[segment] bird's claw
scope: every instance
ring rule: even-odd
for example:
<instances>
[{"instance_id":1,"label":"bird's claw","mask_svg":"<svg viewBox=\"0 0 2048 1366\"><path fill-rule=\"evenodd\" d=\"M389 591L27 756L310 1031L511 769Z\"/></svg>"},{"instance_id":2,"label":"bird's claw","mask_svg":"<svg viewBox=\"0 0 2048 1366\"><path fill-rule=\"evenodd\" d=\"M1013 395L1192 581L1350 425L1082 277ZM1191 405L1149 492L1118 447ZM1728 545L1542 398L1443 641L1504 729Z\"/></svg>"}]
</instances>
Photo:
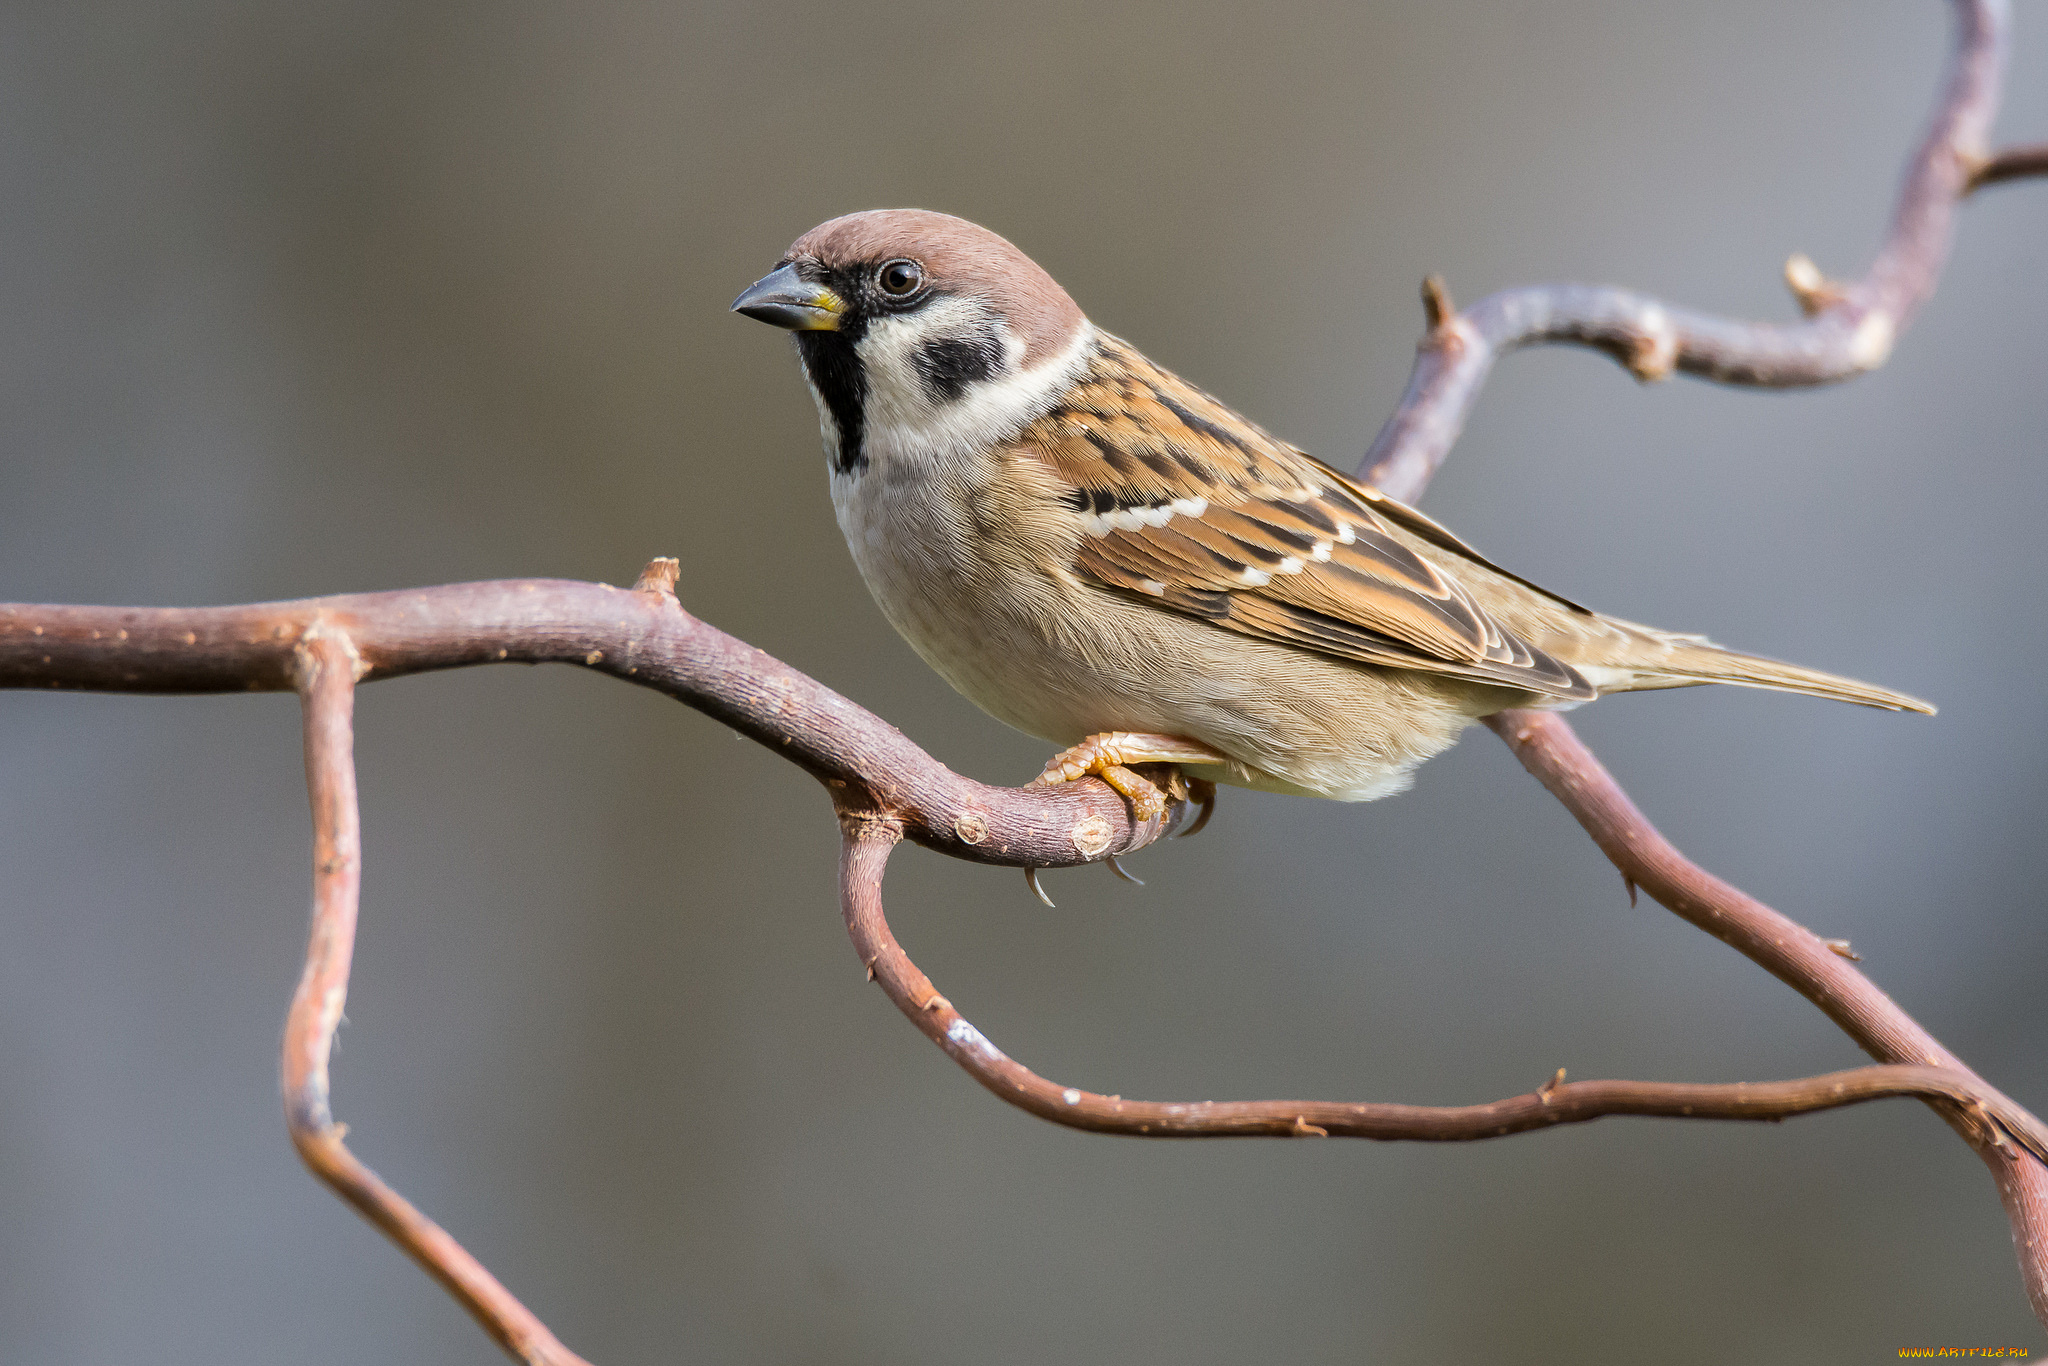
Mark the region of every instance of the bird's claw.
<instances>
[{"instance_id":1,"label":"bird's claw","mask_svg":"<svg viewBox=\"0 0 2048 1366\"><path fill-rule=\"evenodd\" d=\"M1188 791L1187 798L1197 803L1200 808L1199 814L1187 827L1177 832L1176 838L1187 838L1200 832L1209 822L1215 811L1217 799L1217 788L1215 782L1204 779L1184 778ZM1181 776L1176 769L1176 778Z\"/></svg>"},{"instance_id":2,"label":"bird's claw","mask_svg":"<svg viewBox=\"0 0 2048 1366\"><path fill-rule=\"evenodd\" d=\"M1033 785L1053 785L1096 775L1131 803L1133 819L1142 824L1164 816L1169 794L1175 800L1185 800L1190 791L1206 787L1213 803L1213 785L1184 777L1176 767L1168 771L1166 792L1157 784L1133 771L1127 764L1228 763L1228 759L1205 746L1176 737L1124 732L1111 732L1094 735L1052 757Z\"/></svg>"},{"instance_id":3,"label":"bird's claw","mask_svg":"<svg viewBox=\"0 0 2048 1366\"><path fill-rule=\"evenodd\" d=\"M1095 775L1129 802L1133 819L1139 826L1162 819L1170 802L1198 801L1202 812L1182 834L1193 834L1206 824L1215 805L1215 783L1183 774L1178 764L1228 764L1227 757L1193 741L1169 736L1122 732L1095 734L1054 756L1031 785L1051 786ZM1154 782L1126 765L1157 764L1166 766L1162 782ZM1025 869L1031 889L1048 908L1054 905L1038 881L1038 868ZM1116 875L1138 886L1145 884L1122 867L1114 854L1105 860Z\"/></svg>"}]
</instances>

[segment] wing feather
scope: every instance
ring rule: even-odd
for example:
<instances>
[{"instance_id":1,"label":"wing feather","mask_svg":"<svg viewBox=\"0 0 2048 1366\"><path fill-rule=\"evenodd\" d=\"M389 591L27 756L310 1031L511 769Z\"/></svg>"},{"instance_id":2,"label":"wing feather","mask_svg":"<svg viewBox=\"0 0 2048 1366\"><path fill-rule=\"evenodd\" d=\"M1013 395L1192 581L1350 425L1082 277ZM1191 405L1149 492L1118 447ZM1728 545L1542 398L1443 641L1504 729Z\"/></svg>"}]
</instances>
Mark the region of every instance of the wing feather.
<instances>
[{"instance_id":1,"label":"wing feather","mask_svg":"<svg viewBox=\"0 0 2048 1366\"><path fill-rule=\"evenodd\" d=\"M1256 638L1361 662L1433 671L1566 698L1589 698L1595 693L1583 675L1495 622L1465 587L1414 548L1417 541L1471 561L1580 611L1585 611L1493 565L1437 523L1277 441L1203 392L1152 365L1127 345L1105 336L1095 365L1061 407L1025 428L1014 451L1050 466L1066 490L1065 502L1083 524L1073 567L1083 578Z\"/></svg>"}]
</instances>

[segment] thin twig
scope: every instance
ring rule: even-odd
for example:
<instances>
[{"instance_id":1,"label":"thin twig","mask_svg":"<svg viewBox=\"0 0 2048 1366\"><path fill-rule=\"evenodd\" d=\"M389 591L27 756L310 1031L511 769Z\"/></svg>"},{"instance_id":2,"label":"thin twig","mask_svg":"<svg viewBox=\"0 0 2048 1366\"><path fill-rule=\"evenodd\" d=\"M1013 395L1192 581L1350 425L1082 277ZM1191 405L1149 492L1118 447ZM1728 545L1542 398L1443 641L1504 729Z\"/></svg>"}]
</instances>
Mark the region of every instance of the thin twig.
<instances>
[{"instance_id":1,"label":"thin twig","mask_svg":"<svg viewBox=\"0 0 2048 1366\"><path fill-rule=\"evenodd\" d=\"M153 608L0 604L0 687L159 693L243 692L294 688L297 643L316 628L341 631L360 653L363 681L480 664L562 662L590 668L685 701L807 770L835 791L859 789L905 814L908 838L951 856L1005 866L1066 867L1133 851L1177 829L1189 804L1174 800L1162 819L1134 825L1126 801L1098 779L1021 790L988 785L955 774L885 721L801 672L683 611L671 589L629 590L588 582L536 579L488 581L391 592L215 608Z\"/></svg>"},{"instance_id":2,"label":"thin twig","mask_svg":"<svg viewBox=\"0 0 2048 1366\"><path fill-rule=\"evenodd\" d=\"M1616 1114L1769 1120L1894 1095L1914 1095L1940 1106L1987 1153L2048 1152L2048 1129L1943 1052L1899 1050L1886 1066L1786 1082L1703 1085L1607 1081L1550 1084L1529 1095L1469 1108L1313 1101L1187 1103L1127 1101L1050 1083L999 1052L905 958L882 917L878 880L889 848L906 836L957 857L1027 866L1073 865L1146 843L1187 814L1177 803L1163 823L1133 826L1123 801L1105 788L992 788L952 774L883 721L778 661L688 615L674 598L667 561L655 561L633 591L567 581L506 581L230 608L148 609L0 605L0 684L138 692L236 691L296 687L308 696L308 763L318 831L315 924L308 966L287 1032L286 1091L294 1138L312 1168L416 1257L501 1339L531 1319L464 1251L348 1154L327 1110L325 1061L345 989L359 869L348 721L353 682L491 662L570 662L661 691L721 719L820 778L850 830L843 898L861 960L907 1015L996 1094L1052 1121L1109 1132L1167 1136L1343 1136L1461 1142ZM1867 993L1877 992L1824 942L1797 931ZM1529 715L1529 743L1561 719ZM1666 884L1625 866L1655 896ZM528 1351L561 1350L528 1333ZM2025 1176L2001 1181L2025 1196ZM2005 1165L2039 1173L2033 1161Z\"/></svg>"},{"instance_id":3,"label":"thin twig","mask_svg":"<svg viewBox=\"0 0 2048 1366\"><path fill-rule=\"evenodd\" d=\"M1958 25L1955 58L1931 125L1907 168L1886 240L1861 279L1831 282L1803 255L1789 259L1784 274L1807 320L1782 324L1746 322L1690 312L1629 291L1577 284L1505 290L1448 319L1442 281L1425 286L1427 326L1407 390L1364 458L1360 476L1403 500L1418 500L1458 435L1495 360L1507 351L1540 343L1578 344L1609 352L1646 382L1684 371L1734 386L1783 387L1832 383L1878 367L1938 282L1951 244L1956 206L1973 190L1994 181L2048 173L2048 146L1987 153L2009 42L2009 9L2004 0L1953 0ZM1880 1061L1963 1065L1824 940L1689 863L1657 833L1559 716L1506 712L1488 722L1587 828L1633 890L1639 885L1666 906L1734 946L1807 996ZM1989 1116L1998 1106L1933 1099L1932 1104L1991 1167L2011 1224L2023 1279L2036 1316L2048 1325L2048 1166L2019 1157ZM1654 875L1643 858L1656 849Z\"/></svg>"},{"instance_id":4,"label":"thin twig","mask_svg":"<svg viewBox=\"0 0 2048 1366\"><path fill-rule=\"evenodd\" d=\"M1950 247L1956 203L1975 185L1975 168L2003 163L1986 156L2010 37L2006 0L1955 0L1959 31L1955 59L1931 126L1908 167L1887 237L1865 275L1850 284L1831 284L1805 266L1787 270L1808 317L1800 322L1774 323L1728 319L1676 307L1633 291L1608 286L1561 284L1521 287L1490 295L1448 320L1440 315L1443 282L1435 276L1427 326L1405 394L1361 461L1359 476L1398 499L1418 500L1457 438L1496 359L1512 350L1545 343L1578 345L1610 353L1642 381L1660 380L1679 370L1731 385L1791 387L1833 383L1878 367L1890 356L1894 341L1933 292ZM2011 174L2040 174L2015 160Z\"/></svg>"},{"instance_id":5,"label":"thin twig","mask_svg":"<svg viewBox=\"0 0 2048 1366\"><path fill-rule=\"evenodd\" d=\"M1990 1114L2035 1155L2048 1161L2048 1126L1956 1064L1875 1066L1781 1082L1712 1084L1556 1079L1533 1092L1486 1104L1451 1107L1315 1100L1155 1102L1096 1093L1045 1079L1003 1052L964 1016L911 961L888 927L881 895L882 873L901 832L887 812L842 808L841 905L857 955L894 1004L973 1078L1003 1100L1057 1124L1095 1132L1148 1137L1351 1137L1390 1141L1464 1142L1488 1139L1615 1115L1773 1121L1883 1098L1908 1096L1941 1101Z\"/></svg>"},{"instance_id":6,"label":"thin twig","mask_svg":"<svg viewBox=\"0 0 2048 1366\"><path fill-rule=\"evenodd\" d=\"M2040 1122L1983 1081L1823 938L1687 860L1648 820L1563 719L1553 713L1504 712L1487 720L1529 771L1571 812L1623 876L1673 912L1743 953L1805 996L1879 1062L1922 1064L1969 1077L1975 1097L1961 1104L1931 1098L1935 1108L1991 1169L2005 1204L2027 1293L2037 1315L2048 1321L2048 1165L2039 1143ZM2041 1161L2025 1159L2004 1139L2015 1136Z\"/></svg>"},{"instance_id":7,"label":"thin twig","mask_svg":"<svg viewBox=\"0 0 2048 1366\"><path fill-rule=\"evenodd\" d=\"M1974 168L1967 181L1964 193L1972 193L1987 186L2027 178L2048 177L2048 143L2003 149Z\"/></svg>"},{"instance_id":8,"label":"thin twig","mask_svg":"<svg viewBox=\"0 0 2048 1366\"><path fill-rule=\"evenodd\" d=\"M403 1249L475 1317L488 1335L516 1359L538 1366L587 1366L447 1232L422 1214L346 1148L346 1127L332 1118L328 1063L346 999L358 911L361 873L360 825L352 747L353 696L359 657L347 637L330 627L309 632L293 647L304 714L307 780L314 821L313 911L305 969L288 1014L283 1051L282 1076L287 1126L294 1146L311 1172Z\"/></svg>"}]
</instances>

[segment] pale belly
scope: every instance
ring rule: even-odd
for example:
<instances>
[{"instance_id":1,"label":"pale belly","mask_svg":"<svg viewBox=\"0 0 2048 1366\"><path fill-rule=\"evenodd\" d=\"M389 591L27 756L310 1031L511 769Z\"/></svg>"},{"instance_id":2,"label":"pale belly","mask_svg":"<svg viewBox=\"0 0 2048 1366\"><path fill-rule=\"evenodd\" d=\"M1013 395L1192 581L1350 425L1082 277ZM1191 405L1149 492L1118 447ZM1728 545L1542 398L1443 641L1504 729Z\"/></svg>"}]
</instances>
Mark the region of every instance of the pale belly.
<instances>
[{"instance_id":1,"label":"pale belly","mask_svg":"<svg viewBox=\"0 0 2048 1366\"><path fill-rule=\"evenodd\" d=\"M1004 723L1062 747L1106 731L1131 731L1191 738L1232 757L1233 768L1197 774L1236 785L1364 801L1403 789L1415 764L1447 747L1473 718L1515 703L1517 695L1416 672L1355 664L1255 640L1073 580L1062 581L1021 561L1008 564L968 525L949 522L935 508L973 505L971 501L892 496L872 475L861 481L834 479L834 502L854 560L882 611L915 651L958 691Z\"/></svg>"}]
</instances>

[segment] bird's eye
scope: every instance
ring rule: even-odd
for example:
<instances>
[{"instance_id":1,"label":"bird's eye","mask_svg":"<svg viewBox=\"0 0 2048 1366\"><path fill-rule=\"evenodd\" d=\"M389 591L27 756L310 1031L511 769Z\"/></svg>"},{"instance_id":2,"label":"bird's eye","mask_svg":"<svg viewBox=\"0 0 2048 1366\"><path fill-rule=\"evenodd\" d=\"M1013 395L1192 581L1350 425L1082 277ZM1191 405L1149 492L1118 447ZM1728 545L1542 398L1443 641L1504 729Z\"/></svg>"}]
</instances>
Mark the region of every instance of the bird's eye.
<instances>
[{"instance_id":1,"label":"bird's eye","mask_svg":"<svg viewBox=\"0 0 2048 1366\"><path fill-rule=\"evenodd\" d=\"M881 289L888 295L902 297L913 293L925 282L922 271L917 262L899 259L887 262L880 267L877 273L877 280Z\"/></svg>"}]
</instances>

